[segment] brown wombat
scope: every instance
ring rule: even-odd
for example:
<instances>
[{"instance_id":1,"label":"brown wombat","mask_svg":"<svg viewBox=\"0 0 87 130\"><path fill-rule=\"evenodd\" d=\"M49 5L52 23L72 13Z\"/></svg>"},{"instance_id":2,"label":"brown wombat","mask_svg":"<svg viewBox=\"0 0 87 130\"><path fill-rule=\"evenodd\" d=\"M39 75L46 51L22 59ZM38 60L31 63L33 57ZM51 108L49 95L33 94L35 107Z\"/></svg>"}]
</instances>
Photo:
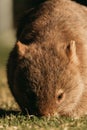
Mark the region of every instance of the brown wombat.
<instances>
[{"instance_id":1,"label":"brown wombat","mask_svg":"<svg viewBox=\"0 0 87 130\"><path fill-rule=\"evenodd\" d=\"M29 11L26 12L25 16L23 16L20 22L19 27L17 33L17 41L14 48L10 54L7 66L7 73L8 83L13 94L16 100L23 111L27 111L32 114L39 116L55 115L56 113L59 115L64 115L74 117L78 117L86 114L87 110L87 8L76 3L70 0L45 0Z\"/></svg>"}]
</instances>

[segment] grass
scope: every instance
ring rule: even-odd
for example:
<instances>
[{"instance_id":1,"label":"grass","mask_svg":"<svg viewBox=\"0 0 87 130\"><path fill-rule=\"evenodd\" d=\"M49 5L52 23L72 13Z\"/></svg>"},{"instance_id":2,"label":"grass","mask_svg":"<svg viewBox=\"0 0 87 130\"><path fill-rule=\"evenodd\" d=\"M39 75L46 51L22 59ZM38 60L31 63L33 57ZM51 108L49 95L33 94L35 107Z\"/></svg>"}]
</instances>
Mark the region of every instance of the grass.
<instances>
[{"instance_id":1,"label":"grass","mask_svg":"<svg viewBox=\"0 0 87 130\"><path fill-rule=\"evenodd\" d=\"M38 118L38 117L26 115L26 116L22 114L18 106L10 92L7 82L6 77L6 64L9 53L9 52L11 49L11 48L3 46L0 46L0 130L87 130L87 116L83 117L79 119L73 119L65 117L47 117L49 118L44 117Z\"/></svg>"}]
</instances>

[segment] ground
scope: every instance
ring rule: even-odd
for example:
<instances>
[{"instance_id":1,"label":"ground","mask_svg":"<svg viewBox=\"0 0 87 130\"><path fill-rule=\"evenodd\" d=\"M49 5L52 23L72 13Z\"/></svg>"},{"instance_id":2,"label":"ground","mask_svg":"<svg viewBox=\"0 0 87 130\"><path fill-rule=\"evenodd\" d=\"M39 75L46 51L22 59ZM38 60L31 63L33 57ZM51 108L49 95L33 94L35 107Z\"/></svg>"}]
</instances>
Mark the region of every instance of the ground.
<instances>
[{"instance_id":1,"label":"ground","mask_svg":"<svg viewBox=\"0 0 87 130\"><path fill-rule=\"evenodd\" d=\"M21 111L18 106L10 92L7 82L6 73L6 65L9 53L12 48L12 46L3 44L4 43L0 42L0 130L87 130L87 116L83 117L79 119L75 119L64 117L47 117L49 118L43 117L39 118L32 115L32 116L27 115L23 115L23 113L21 113Z\"/></svg>"}]
</instances>

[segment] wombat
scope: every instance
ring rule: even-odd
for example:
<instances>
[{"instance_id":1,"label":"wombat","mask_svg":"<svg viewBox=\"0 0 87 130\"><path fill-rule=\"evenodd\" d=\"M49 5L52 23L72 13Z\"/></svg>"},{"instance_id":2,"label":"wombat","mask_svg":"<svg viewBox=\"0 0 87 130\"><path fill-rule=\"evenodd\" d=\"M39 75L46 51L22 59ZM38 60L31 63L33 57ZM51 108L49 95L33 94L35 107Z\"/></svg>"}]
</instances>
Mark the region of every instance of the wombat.
<instances>
[{"instance_id":1,"label":"wombat","mask_svg":"<svg viewBox=\"0 0 87 130\"><path fill-rule=\"evenodd\" d=\"M29 11L27 11L20 21L17 33L17 41L13 49L10 54L8 61L7 68L7 73L8 83L12 93L19 105L23 112L27 111L31 114L38 116L46 116L50 115L51 116L57 114L61 116L79 117L85 115L87 112L87 8L70 0L45 0L39 4Z\"/></svg>"}]
</instances>

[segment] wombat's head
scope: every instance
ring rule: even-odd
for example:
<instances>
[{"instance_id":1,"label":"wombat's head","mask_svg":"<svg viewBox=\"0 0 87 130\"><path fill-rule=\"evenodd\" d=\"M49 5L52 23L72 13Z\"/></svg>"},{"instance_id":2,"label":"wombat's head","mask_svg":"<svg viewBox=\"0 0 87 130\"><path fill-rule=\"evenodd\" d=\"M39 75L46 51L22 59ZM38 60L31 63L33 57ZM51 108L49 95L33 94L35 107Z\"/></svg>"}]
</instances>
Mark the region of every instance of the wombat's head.
<instances>
[{"instance_id":1,"label":"wombat's head","mask_svg":"<svg viewBox=\"0 0 87 130\"><path fill-rule=\"evenodd\" d=\"M26 99L25 103L23 107L27 106L26 107L30 113L30 114L43 115L52 115L56 113L60 115L70 115L75 108L79 101L81 96L82 96L83 86L79 70L79 61L76 50L76 45L74 41L72 41L68 44L62 44L62 43L58 46L51 44L46 45L45 43L41 44L32 44L28 46L23 44L19 42L17 44L18 58L18 64L16 72L16 77L15 81L16 83L16 87L18 87L20 92L21 92L25 95ZM24 100L22 97L19 99Z\"/></svg>"}]
</instances>

